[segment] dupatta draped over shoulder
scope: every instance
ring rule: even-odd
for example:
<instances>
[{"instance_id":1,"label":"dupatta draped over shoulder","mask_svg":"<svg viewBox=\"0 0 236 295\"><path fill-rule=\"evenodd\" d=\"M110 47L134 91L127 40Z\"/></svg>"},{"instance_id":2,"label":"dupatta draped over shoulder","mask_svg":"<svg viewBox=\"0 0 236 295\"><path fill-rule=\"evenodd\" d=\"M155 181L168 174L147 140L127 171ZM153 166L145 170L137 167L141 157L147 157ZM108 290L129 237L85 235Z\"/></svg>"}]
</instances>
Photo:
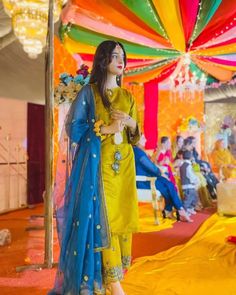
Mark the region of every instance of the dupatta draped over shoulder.
<instances>
[{"instance_id":1,"label":"dupatta draped over shoulder","mask_svg":"<svg viewBox=\"0 0 236 295\"><path fill-rule=\"evenodd\" d=\"M101 250L108 247L110 241L108 224L102 184L100 163L101 141L94 133L95 111L94 96L90 85L86 85L79 92L68 113L65 125L65 132L61 140L60 149L54 194L53 198L57 220L58 235L61 249L57 274L54 289L48 294L83 295L102 294L102 271Z\"/></svg>"}]
</instances>

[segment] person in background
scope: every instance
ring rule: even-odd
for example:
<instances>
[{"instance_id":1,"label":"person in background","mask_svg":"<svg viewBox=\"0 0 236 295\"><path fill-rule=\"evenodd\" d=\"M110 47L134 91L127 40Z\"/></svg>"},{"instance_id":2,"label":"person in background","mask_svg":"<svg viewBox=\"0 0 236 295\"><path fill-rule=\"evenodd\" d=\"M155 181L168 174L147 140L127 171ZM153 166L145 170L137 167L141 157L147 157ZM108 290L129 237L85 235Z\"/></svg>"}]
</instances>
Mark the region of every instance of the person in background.
<instances>
[{"instance_id":1,"label":"person in background","mask_svg":"<svg viewBox=\"0 0 236 295\"><path fill-rule=\"evenodd\" d=\"M215 141L215 145L211 155L214 163L217 167L220 171L221 170L223 175L225 179L232 178L236 178L236 160L232 154L229 149L224 148L224 144L223 139L222 139Z\"/></svg>"},{"instance_id":2,"label":"person in background","mask_svg":"<svg viewBox=\"0 0 236 295\"><path fill-rule=\"evenodd\" d=\"M207 184L207 188L210 194L212 199L216 199L217 197L216 190L216 186L219 182L215 175L213 173L210 165L208 162L201 160L195 146L196 146L196 138L192 136L190 136L184 140L184 143L183 150L187 150L192 151L193 158L195 162L197 165L194 165L194 169L197 169L195 170L200 171L206 180ZM198 164L200 168L197 167L197 166Z\"/></svg>"},{"instance_id":3,"label":"person in background","mask_svg":"<svg viewBox=\"0 0 236 295\"><path fill-rule=\"evenodd\" d=\"M183 150L179 150L176 155L174 161L173 165L175 172L175 178L177 185L178 190L181 197L182 200L183 198L182 186L180 176L180 172L179 170L184 161L183 158Z\"/></svg>"},{"instance_id":4,"label":"person in background","mask_svg":"<svg viewBox=\"0 0 236 295\"><path fill-rule=\"evenodd\" d=\"M167 168L169 179L175 186L177 190L175 178L173 173L172 166L173 159L171 149L171 142L169 138L170 137L162 136L160 140L160 148L155 151L153 157L154 161L156 164Z\"/></svg>"},{"instance_id":5,"label":"person in background","mask_svg":"<svg viewBox=\"0 0 236 295\"><path fill-rule=\"evenodd\" d=\"M184 138L180 135L177 135L175 141L175 142L172 149L172 154L174 158L175 158L178 152L178 151L182 150L184 142Z\"/></svg>"},{"instance_id":6,"label":"person in background","mask_svg":"<svg viewBox=\"0 0 236 295\"><path fill-rule=\"evenodd\" d=\"M186 211L191 214L195 214L196 213L195 208L197 206L198 202L198 196L196 188L199 182L199 181L197 177L194 173L191 162L192 154L190 151L184 151L183 154L183 163L179 168L183 194L183 205Z\"/></svg>"},{"instance_id":7,"label":"person in background","mask_svg":"<svg viewBox=\"0 0 236 295\"><path fill-rule=\"evenodd\" d=\"M145 152L144 148L146 140L142 134L140 141L133 147L135 158L136 175L149 176L153 176L157 177L155 184L157 190L161 193L165 200L165 213L166 217L173 218L173 207L179 212L180 220L189 222L193 221L189 217L185 210L184 211L183 205L173 183L168 180L165 176L163 177L160 170L150 159ZM151 189L149 181L137 181L137 189Z\"/></svg>"}]
</instances>

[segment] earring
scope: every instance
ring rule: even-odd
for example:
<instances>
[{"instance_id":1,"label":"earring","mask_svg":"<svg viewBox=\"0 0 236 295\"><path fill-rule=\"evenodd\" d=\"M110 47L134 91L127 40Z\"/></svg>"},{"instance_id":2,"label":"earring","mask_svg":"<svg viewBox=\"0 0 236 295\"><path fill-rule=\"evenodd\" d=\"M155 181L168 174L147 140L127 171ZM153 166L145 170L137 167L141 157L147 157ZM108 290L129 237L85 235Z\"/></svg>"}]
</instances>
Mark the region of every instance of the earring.
<instances>
[{"instance_id":1,"label":"earring","mask_svg":"<svg viewBox=\"0 0 236 295\"><path fill-rule=\"evenodd\" d=\"M117 85L118 84L121 82L121 76L116 76Z\"/></svg>"}]
</instances>

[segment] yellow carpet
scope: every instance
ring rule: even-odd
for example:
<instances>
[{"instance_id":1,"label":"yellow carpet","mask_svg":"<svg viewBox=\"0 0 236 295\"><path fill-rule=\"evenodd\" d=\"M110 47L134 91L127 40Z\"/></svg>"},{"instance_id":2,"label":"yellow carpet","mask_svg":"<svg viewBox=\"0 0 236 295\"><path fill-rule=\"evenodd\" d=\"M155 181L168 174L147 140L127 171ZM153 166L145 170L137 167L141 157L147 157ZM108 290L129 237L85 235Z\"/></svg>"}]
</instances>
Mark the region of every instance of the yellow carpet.
<instances>
[{"instance_id":1,"label":"yellow carpet","mask_svg":"<svg viewBox=\"0 0 236 295\"><path fill-rule=\"evenodd\" d=\"M228 217L220 217L214 213L201 227L194 237L184 245L177 246L153 256L138 258L126 275L122 284L125 290L127 295L209 295L236 295L236 245L228 243L225 238L230 235L236 235L236 217L226 218Z\"/></svg>"},{"instance_id":2,"label":"yellow carpet","mask_svg":"<svg viewBox=\"0 0 236 295\"><path fill-rule=\"evenodd\" d=\"M154 215L152 207L152 205L148 203L139 206L139 232L141 233L150 232L154 232L170 228L174 227L171 225L176 221L172 220L168 219L169 218L163 219L161 215L158 217L160 222L160 224L159 225L155 225L154 222Z\"/></svg>"}]
</instances>

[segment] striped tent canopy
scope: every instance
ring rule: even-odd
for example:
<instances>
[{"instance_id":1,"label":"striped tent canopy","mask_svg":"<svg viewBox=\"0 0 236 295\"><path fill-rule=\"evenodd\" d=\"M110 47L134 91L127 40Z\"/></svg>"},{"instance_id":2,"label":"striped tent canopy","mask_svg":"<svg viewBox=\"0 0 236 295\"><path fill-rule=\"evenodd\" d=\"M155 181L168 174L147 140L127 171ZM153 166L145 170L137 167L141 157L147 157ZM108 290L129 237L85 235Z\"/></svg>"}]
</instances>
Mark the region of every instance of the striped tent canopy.
<instances>
[{"instance_id":1,"label":"striped tent canopy","mask_svg":"<svg viewBox=\"0 0 236 295\"><path fill-rule=\"evenodd\" d=\"M60 33L60 37L67 50L76 57L90 64L93 59L93 55L98 44L104 40L111 39L119 41L123 44L127 52L128 60L125 76L125 82L144 82L154 79L161 81L180 69L187 55L190 59L189 72L200 78L204 72L207 77L207 84L218 82L225 82L232 83L236 69L236 0L118 0L114 1L108 0L70 0L62 12Z\"/></svg>"}]
</instances>

